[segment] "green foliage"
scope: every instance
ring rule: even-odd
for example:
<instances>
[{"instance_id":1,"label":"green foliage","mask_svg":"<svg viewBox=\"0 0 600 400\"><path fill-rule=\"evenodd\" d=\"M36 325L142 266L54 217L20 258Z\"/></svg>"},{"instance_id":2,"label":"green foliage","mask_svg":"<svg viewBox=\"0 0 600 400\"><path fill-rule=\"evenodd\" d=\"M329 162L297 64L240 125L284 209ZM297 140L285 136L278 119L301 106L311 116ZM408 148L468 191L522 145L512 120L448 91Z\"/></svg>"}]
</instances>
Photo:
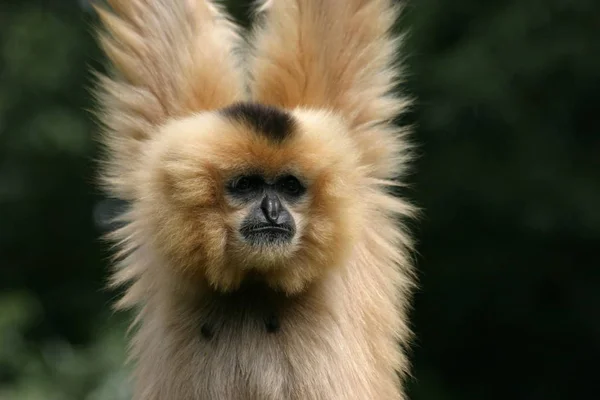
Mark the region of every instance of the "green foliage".
<instances>
[{"instance_id":1,"label":"green foliage","mask_svg":"<svg viewBox=\"0 0 600 400\"><path fill-rule=\"evenodd\" d=\"M416 227L421 288L416 297L413 322L417 335L413 356L415 377L410 386L412 400L511 399L548 400L587 397L594 392L596 363L600 355L598 244L600 240L600 125L598 115L600 100L600 3L596 0L463 0L457 1L423 0L410 2L401 25L410 31L405 52L408 80L402 89L419 99L414 110L402 122L415 123L420 154L407 195L424 208L424 217ZM108 306L116 294L103 289L108 270L107 249L100 239L103 227L96 222L102 199L95 186L96 126L87 110L92 108L90 67L102 69L102 57L90 32L95 18L78 6L84 1L0 1L0 399L115 400L128 398L127 369L124 365L126 322L113 315ZM248 22L249 0L227 1L236 18Z\"/></svg>"},{"instance_id":2,"label":"green foliage","mask_svg":"<svg viewBox=\"0 0 600 400\"><path fill-rule=\"evenodd\" d=\"M40 316L41 308L30 295L23 293L5 293L0 299L0 359L3 363L2 367L4 371L13 371L14 375L11 384L4 387L0 386L0 399L49 400L79 399L84 400L99 400L104 399L125 400L131 396L127 382L127 374L124 366L124 328L118 324L108 327L96 327L96 333L88 346L76 346L62 339L48 339L36 346L31 345L21 333L30 328Z\"/></svg>"}]
</instances>

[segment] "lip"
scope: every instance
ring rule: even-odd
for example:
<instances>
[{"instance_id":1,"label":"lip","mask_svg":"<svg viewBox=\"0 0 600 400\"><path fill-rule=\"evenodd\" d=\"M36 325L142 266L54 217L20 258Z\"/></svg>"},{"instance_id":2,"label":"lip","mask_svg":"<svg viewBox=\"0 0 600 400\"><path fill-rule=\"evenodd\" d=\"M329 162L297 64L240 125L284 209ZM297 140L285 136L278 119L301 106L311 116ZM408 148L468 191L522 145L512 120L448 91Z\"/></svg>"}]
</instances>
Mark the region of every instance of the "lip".
<instances>
[{"instance_id":1,"label":"lip","mask_svg":"<svg viewBox=\"0 0 600 400\"><path fill-rule=\"evenodd\" d=\"M278 232L289 233L292 231L288 228L279 226L266 226L262 227L258 227L253 229L248 230L248 232Z\"/></svg>"},{"instance_id":2,"label":"lip","mask_svg":"<svg viewBox=\"0 0 600 400\"><path fill-rule=\"evenodd\" d=\"M274 225L260 225L244 229L240 232L243 236L244 240L254 244L260 243L267 244L288 242L295 235L295 231L292 227L281 225L280 226Z\"/></svg>"}]
</instances>

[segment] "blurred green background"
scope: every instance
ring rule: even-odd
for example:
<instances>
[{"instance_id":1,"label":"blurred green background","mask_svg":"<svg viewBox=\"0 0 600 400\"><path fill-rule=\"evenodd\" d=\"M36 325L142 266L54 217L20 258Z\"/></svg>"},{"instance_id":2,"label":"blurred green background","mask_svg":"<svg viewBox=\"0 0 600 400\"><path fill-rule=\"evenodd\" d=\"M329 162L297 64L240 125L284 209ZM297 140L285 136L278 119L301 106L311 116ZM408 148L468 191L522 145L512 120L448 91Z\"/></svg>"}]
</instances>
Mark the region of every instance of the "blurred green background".
<instances>
[{"instance_id":1,"label":"blurred green background","mask_svg":"<svg viewBox=\"0 0 600 400\"><path fill-rule=\"evenodd\" d=\"M417 336L413 352L414 376L409 385L412 400L514 399L543 400L593 398L600 393L597 373L600 356L600 40L600 0L412 0L401 24L411 30L405 53L410 75L404 89L418 98L417 106L402 122L415 123L420 156L406 194L426 210L423 218L414 228L418 243L417 259L421 282L412 317ZM129 398L124 361L127 315L111 313L110 304L116 294L102 289L107 275L107 246L98 238L107 228L105 218L113 207L95 187L96 125L87 110L93 107L90 68L103 69L104 62L91 33L96 20L84 0L1 0L0 5L0 400L118 400ZM236 17L247 23L248 0L227 2Z\"/></svg>"}]
</instances>

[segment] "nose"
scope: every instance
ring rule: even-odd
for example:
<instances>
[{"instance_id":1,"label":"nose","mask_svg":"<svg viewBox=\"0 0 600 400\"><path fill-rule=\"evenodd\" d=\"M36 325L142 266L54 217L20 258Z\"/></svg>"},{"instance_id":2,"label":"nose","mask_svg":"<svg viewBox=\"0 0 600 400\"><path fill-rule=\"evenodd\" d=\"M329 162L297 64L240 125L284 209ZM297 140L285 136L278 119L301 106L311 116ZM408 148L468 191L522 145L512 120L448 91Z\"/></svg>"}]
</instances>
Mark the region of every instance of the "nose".
<instances>
[{"instance_id":1,"label":"nose","mask_svg":"<svg viewBox=\"0 0 600 400\"><path fill-rule=\"evenodd\" d=\"M263 199L261 203L261 209L263 213L267 219L270 223L277 223L280 213L281 209L281 205L280 201L278 197L270 194L267 194Z\"/></svg>"}]
</instances>

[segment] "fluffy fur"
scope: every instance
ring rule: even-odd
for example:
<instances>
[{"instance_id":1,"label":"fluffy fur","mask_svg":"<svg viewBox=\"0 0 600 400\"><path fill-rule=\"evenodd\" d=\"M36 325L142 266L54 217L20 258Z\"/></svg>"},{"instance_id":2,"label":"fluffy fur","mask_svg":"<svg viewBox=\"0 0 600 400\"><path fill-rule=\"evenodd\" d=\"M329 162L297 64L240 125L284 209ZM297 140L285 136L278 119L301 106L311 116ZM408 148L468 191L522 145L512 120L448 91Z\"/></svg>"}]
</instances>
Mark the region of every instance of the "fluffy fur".
<instances>
[{"instance_id":1,"label":"fluffy fur","mask_svg":"<svg viewBox=\"0 0 600 400\"><path fill-rule=\"evenodd\" d=\"M245 72L238 61L239 35L220 8L205 0L108 0L113 11L97 9L106 29L99 38L115 69L111 78L100 77L99 94L107 156L102 178L110 194L128 201L131 207L122 217L125 226L111 235L119 247L113 285L128 285L117 307L138 309L131 354L135 362L135 399L256 399L327 400L404 399L402 380L409 369L405 350L410 337L406 314L413 282L409 256L410 240L397 220L413 215L413 207L388 193L408 160L405 133L391 123L408 102L392 93L399 73L393 59L398 42L391 32L399 10L388 0L280 0L259 4L261 14ZM242 208L226 198L225 183L238 174L257 170L266 177L292 172L307 184L307 196L289 208L298 226L293 243L277 249L248 246L238 237ZM274 123L259 124L233 117L227 108L240 101L267 104L284 111L291 122L290 131L278 141L258 131Z\"/></svg>"}]
</instances>

